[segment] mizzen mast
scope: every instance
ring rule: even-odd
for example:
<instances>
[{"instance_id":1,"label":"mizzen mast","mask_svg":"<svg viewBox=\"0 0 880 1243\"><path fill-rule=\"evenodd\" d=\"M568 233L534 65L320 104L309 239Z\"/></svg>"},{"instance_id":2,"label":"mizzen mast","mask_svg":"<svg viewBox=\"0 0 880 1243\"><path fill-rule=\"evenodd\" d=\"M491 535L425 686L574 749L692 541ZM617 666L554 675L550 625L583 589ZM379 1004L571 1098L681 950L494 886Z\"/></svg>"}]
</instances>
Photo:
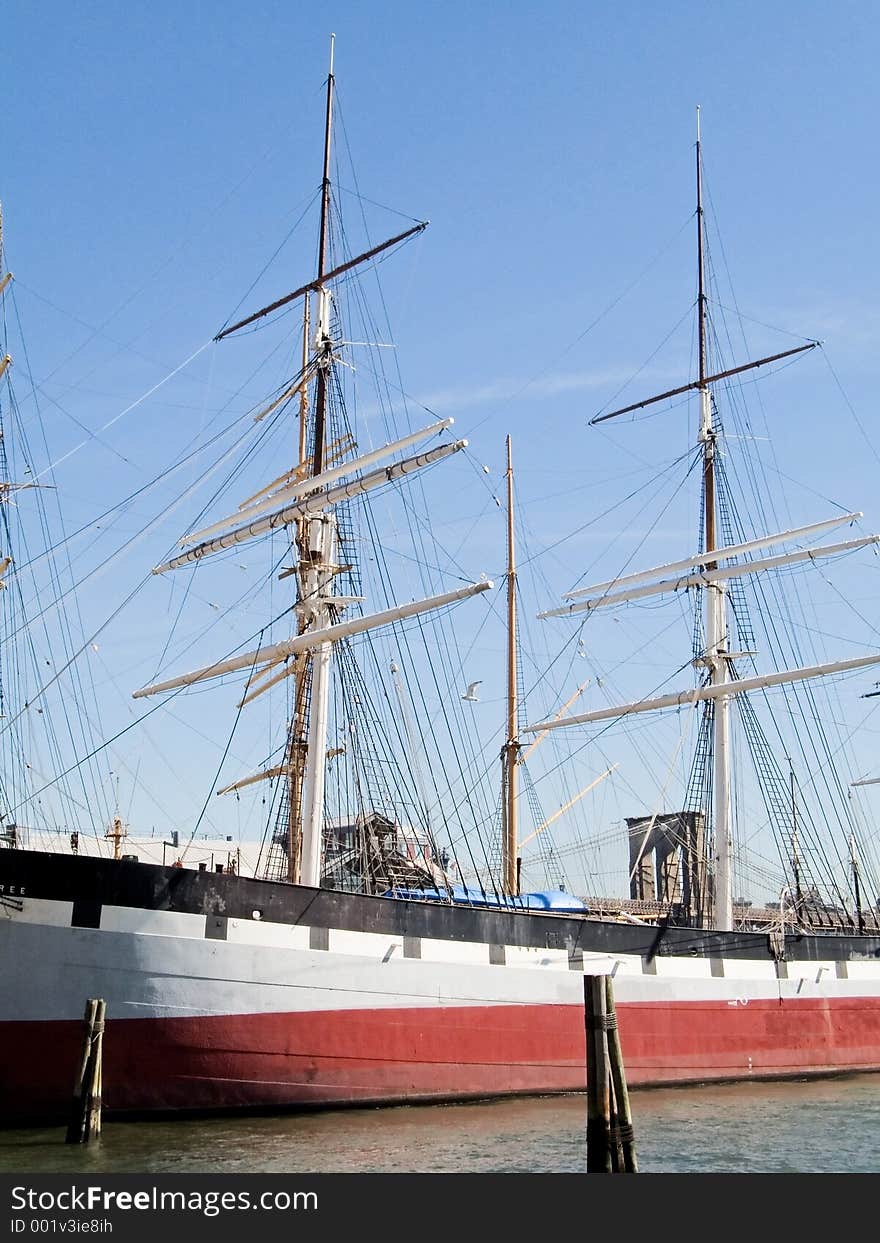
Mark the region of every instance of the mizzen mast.
<instances>
[{"instance_id":1,"label":"mizzen mast","mask_svg":"<svg viewBox=\"0 0 880 1243\"><path fill-rule=\"evenodd\" d=\"M876 535L794 551L759 560L749 559L719 569L719 564L769 546L816 534L861 516L856 513L721 548L718 541L718 430L714 416L712 382L735 376L811 351L821 342L815 341L710 374L708 364L708 308L700 112L697 108L696 166L698 289L698 376L688 383L589 419L592 426L696 390L700 403L698 442L702 448L704 523L702 551L690 558L568 592L566 605L537 614L545 618L567 615L694 587L704 589L705 652L697 662L709 670L708 684L695 689L524 726L525 732L542 735L550 729L621 718L630 714L708 702L712 703L714 924L717 930L733 929L731 862L732 855L729 704L735 695L864 667L880 662L879 654L746 678L731 677L726 583L730 579L878 543ZM701 567L680 577L662 577L690 567Z\"/></svg>"}]
</instances>

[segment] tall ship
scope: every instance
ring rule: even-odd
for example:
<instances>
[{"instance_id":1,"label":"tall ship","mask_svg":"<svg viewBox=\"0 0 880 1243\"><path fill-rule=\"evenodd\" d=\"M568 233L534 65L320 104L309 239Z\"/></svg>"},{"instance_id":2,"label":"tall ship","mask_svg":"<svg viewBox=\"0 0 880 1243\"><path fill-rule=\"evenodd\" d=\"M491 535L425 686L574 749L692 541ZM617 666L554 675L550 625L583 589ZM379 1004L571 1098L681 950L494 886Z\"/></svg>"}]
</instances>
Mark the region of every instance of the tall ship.
<instances>
[{"instance_id":1,"label":"tall ship","mask_svg":"<svg viewBox=\"0 0 880 1243\"><path fill-rule=\"evenodd\" d=\"M766 669L748 610L746 589L878 544L876 534L830 535L862 517L850 510L775 532L746 529L730 499L720 409L725 385L810 353L813 341L747 362L714 365L699 138L697 142L697 376L658 395L595 417L595 423L692 397L700 409L686 468L701 480L699 548L652 570L625 567L605 581L574 585L560 604L544 603L541 622L561 628L563 646L584 620L671 596L687 614L693 650L679 652L678 675L692 684L579 713L571 696L527 720L522 669L512 444L507 438L504 581L460 572L469 554L431 567L421 596L394 592L394 556L405 557L392 505L400 502L425 567L431 564L431 524L456 497L437 477L468 449L445 418L394 426L382 407L360 411L348 391L378 355L343 330L343 310L358 305L358 281L426 227L420 220L355 254L348 250L331 181L335 88L332 56L326 91L317 265L313 278L219 331L218 344L295 312L294 362L256 411L218 497L237 486L263 447L274 464L230 514L212 501L154 573L164 579L268 543L273 602L250 642L138 688L135 699L187 698L237 683L235 722L256 702L285 702L279 742L262 767L210 788L224 798L254 786L272 791L264 844L251 876L231 853L206 860L189 848L196 834L176 829L161 862L140 857L115 809L101 854L64 835L53 850L17 830L6 809L0 864L0 1118L6 1123L61 1118L68 1110L86 998L105 999L104 1107L113 1116L444 1101L585 1089L584 976L612 974L627 1078L632 1087L880 1070L880 929L866 849L844 788L841 824L818 819L791 766L776 758L758 706L781 718L779 693L880 666L880 652ZM683 722L678 761L689 751L683 792L670 807L662 782L651 805L636 806L618 843L628 854L628 889L614 898L552 884L560 856L543 855L545 883L534 883L525 844L548 841L553 814L527 833L521 825L529 756L544 740L576 735L573 806L618 766L597 761L607 729L667 716ZM737 898L736 726L753 744L767 828L787 879L776 904L758 909ZM457 633L473 643L479 609L497 612L507 637L502 743L483 764L472 735L452 729L478 693L454 647ZM826 847L819 835L832 827L840 846Z\"/></svg>"}]
</instances>

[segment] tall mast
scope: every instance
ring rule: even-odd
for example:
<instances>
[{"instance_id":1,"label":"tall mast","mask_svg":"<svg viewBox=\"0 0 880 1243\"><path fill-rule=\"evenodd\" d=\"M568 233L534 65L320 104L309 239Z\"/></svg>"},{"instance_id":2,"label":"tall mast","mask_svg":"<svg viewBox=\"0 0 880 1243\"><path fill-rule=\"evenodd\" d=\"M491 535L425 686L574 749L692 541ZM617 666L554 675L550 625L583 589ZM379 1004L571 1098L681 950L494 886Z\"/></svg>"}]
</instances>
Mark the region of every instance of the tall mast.
<instances>
[{"instance_id":1,"label":"tall mast","mask_svg":"<svg viewBox=\"0 0 880 1243\"><path fill-rule=\"evenodd\" d=\"M712 552L718 546L716 528L716 458L717 436L713 423L712 392L707 380L707 303L705 269L705 232L702 190L702 171L700 111L697 107L696 171L697 207L699 375L700 415L699 439L703 446L703 471L705 526L705 551ZM713 800L714 820L713 845L715 869L714 874L714 923L717 930L732 930L731 831L729 697L722 694L715 699L713 714ZM726 588L722 583L715 583L706 590L705 614L706 654L713 686L721 686L728 681ZM707 563L707 570L717 569L717 561Z\"/></svg>"},{"instance_id":2,"label":"tall mast","mask_svg":"<svg viewBox=\"0 0 880 1243\"><path fill-rule=\"evenodd\" d=\"M696 169L698 379L615 410L598 412L589 422L595 425L696 390L700 401L698 441L703 455L704 549L695 557L567 593L565 606L539 613L539 617L562 616L693 586L703 588L705 651L699 662L709 670L708 684L687 691L524 726L525 732L542 734L548 730L704 702L712 702L712 844L713 884L711 896L714 928L731 931L733 924L732 885L732 836L729 705L732 698L766 686L787 684L842 671L850 662L838 661L749 678L732 676L726 582L730 579L838 550L834 545L757 560L751 559L719 569L719 564L789 538L795 531L723 547L718 544L718 430L715 426L711 384L817 348L817 341L720 371L710 371L708 360L708 310L706 244L700 111L696 108ZM702 570L676 578L675 572L697 566ZM858 658L867 665L878 662L880 655ZM669 572L669 580L648 581Z\"/></svg>"},{"instance_id":3,"label":"tall mast","mask_svg":"<svg viewBox=\"0 0 880 1243\"><path fill-rule=\"evenodd\" d=\"M302 834L301 883L316 887L320 884L324 809L324 792L330 675L331 643L323 643L313 650L310 661L311 675L307 748L302 790ZM318 254L317 297L317 366L312 468L313 478L323 472L328 373L332 363L332 342L330 334L330 294L325 282L330 200L330 167L334 78L333 57L335 36L331 34L329 71L327 82L321 210ZM336 530L333 514L327 511L308 518L304 524L300 563L300 617L310 628L324 629L333 621L332 599L335 570Z\"/></svg>"},{"instance_id":4,"label":"tall mast","mask_svg":"<svg viewBox=\"0 0 880 1243\"><path fill-rule=\"evenodd\" d=\"M700 108L697 105L696 177L697 205L696 209L698 266L698 325L699 343L698 376L701 393L705 388L705 378L707 374L707 302L705 289L704 224L702 198L702 170L701 147ZM701 434L704 429L701 423Z\"/></svg>"},{"instance_id":5,"label":"tall mast","mask_svg":"<svg viewBox=\"0 0 880 1243\"><path fill-rule=\"evenodd\" d=\"M287 880L293 883L300 881L302 840L302 798L306 753L307 707L311 668L309 660L301 660L294 676L293 709L288 742L287 766L288 784L288 827ZM298 450L298 462L301 469L305 469L308 447L309 386L306 379L309 362L310 332L310 298L307 293L303 302L302 382L300 390ZM306 534L308 523L300 519L295 526L294 556L297 564L305 558L307 546ZM301 615L298 620L298 633L304 633L305 620Z\"/></svg>"},{"instance_id":6,"label":"tall mast","mask_svg":"<svg viewBox=\"0 0 880 1243\"><path fill-rule=\"evenodd\" d=\"M336 345L331 332L331 286L339 277L424 230L424 221L334 267L331 263L330 178L334 92L333 52L335 36L331 36L326 96L317 273L313 280L216 333L217 342L304 296L315 295L313 337L309 340L310 305L305 305L303 363L300 377L285 389L255 418L264 418L300 391L298 465L270 483L228 517L179 544L189 549L154 569L162 573L279 528L295 525L296 566L281 573L279 578L297 574L296 633L279 643L261 646L240 665L237 656L170 679L174 685L190 685L242 668L251 668L241 707L290 676L296 680L284 763L224 786L223 793L278 776L288 776L288 879L316 888L321 881L331 654L334 644L351 636L450 605L493 588L489 580L385 610L342 620L340 614L363 598L340 596L334 593L335 578L340 572L334 506L403 478L466 448L467 440L447 441L369 472L367 468L450 426L452 419L443 420L367 453L349 456L356 445L350 432L327 444ZM133 693L137 697L161 693L170 688L168 678ZM304 390L313 377L316 383L313 403Z\"/></svg>"},{"instance_id":7,"label":"tall mast","mask_svg":"<svg viewBox=\"0 0 880 1243\"><path fill-rule=\"evenodd\" d=\"M705 537L706 551L713 551L717 546L715 488L715 434L713 423L711 390L706 380L708 372L707 361L707 334L708 318L705 273L705 233L702 194L702 170L700 124L700 109L698 105L697 114L696 170L697 205L696 209L698 261L698 324L700 419L699 441L704 445L703 473L705 493Z\"/></svg>"},{"instance_id":8,"label":"tall mast","mask_svg":"<svg viewBox=\"0 0 880 1243\"><path fill-rule=\"evenodd\" d=\"M318 294L318 361L313 460L313 475L319 475L323 469L325 431L327 370L329 366L331 344L329 334L329 293L324 284L327 254L330 204L330 168L334 80L333 59L335 36L331 34L329 71L327 81L321 209L318 254L317 290Z\"/></svg>"},{"instance_id":9,"label":"tall mast","mask_svg":"<svg viewBox=\"0 0 880 1243\"><path fill-rule=\"evenodd\" d=\"M520 746L518 737L517 704L516 615L516 584L511 437L507 436L507 544L508 548L507 585L508 652L507 663L507 738L502 751L502 797L504 815L503 860L503 883L505 892L512 896L518 894L519 886L517 853L518 847L517 802L517 768Z\"/></svg>"}]
</instances>

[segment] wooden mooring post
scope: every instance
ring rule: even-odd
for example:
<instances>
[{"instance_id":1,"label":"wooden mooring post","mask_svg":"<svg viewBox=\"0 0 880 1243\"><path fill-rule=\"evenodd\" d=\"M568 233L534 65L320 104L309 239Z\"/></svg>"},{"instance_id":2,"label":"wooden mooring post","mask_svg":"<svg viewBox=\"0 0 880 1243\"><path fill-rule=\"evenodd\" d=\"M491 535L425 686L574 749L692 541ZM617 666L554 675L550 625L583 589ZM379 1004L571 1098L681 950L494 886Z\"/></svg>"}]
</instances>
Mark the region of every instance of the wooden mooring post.
<instances>
[{"instance_id":1,"label":"wooden mooring post","mask_svg":"<svg viewBox=\"0 0 880 1243\"><path fill-rule=\"evenodd\" d=\"M102 1065L103 1037L106 1005L104 999L88 999L85 1006L83 1039L65 1143L87 1143L100 1135L102 1102Z\"/></svg>"},{"instance_id":2,"label":"wooden mooring post","mask_svg":"<svg viewBox=\"0 0 880 1243\"><path fill-rule=\"evenodd\" d=\"M584 988L587 1085L587 1172L638 1172L631 1112L619 1037L612 979L610 975L584 976Z\"/></svg>"}]
</instances>

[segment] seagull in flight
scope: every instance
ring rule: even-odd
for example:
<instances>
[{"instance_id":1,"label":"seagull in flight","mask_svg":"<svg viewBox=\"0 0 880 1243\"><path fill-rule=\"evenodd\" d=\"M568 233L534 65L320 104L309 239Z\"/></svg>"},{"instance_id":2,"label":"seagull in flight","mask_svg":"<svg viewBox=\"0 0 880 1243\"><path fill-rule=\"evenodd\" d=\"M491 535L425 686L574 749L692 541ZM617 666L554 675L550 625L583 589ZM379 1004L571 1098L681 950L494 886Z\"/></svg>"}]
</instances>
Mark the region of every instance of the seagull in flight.
<instances>
[{"instance_id":1,"label":"seagull in flight","mask_svg":"<svg viewBox=\"0 0 880 1243\"><path fill-rule=\"evenodd\" d=\"M467 688L466 692L462 696L463 701L478 702L478 698L476 694L476 687L480 685L482 681L478 680L470 683Z\"/></svg>"}]
</instances>

